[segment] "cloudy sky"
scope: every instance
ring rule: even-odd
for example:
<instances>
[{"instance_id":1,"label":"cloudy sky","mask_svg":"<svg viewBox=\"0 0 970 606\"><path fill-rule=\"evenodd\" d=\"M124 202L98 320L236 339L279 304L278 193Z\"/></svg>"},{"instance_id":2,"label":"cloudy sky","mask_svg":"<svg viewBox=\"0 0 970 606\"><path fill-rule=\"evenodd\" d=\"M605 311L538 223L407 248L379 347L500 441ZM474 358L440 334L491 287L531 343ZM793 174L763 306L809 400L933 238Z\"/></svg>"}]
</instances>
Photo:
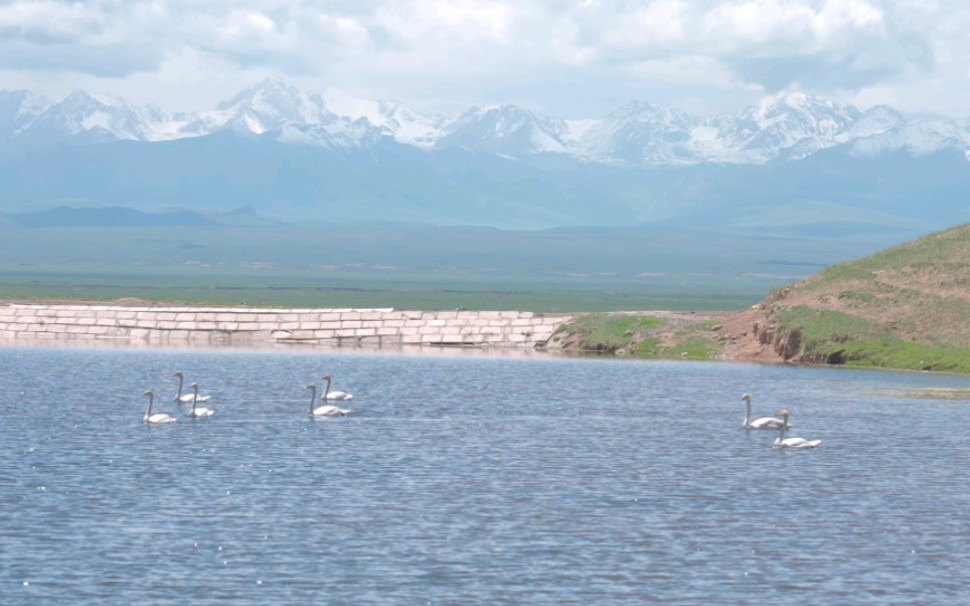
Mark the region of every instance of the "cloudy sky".
<instances>
[{"instance_id":1,"label":"cloudy sky","mask_svg":"<svg viewBox=\"0 0 970 606\"><path fill-rule=\"evenodd\" d=\"M646 100L701 114L736 110L767 94L793 88L867 106L884 102L906 111L926 111L970 118L970 2L961 0L391 0L0 0L0 89L26 88L60 99L74 89L116 94L140 103L154 102L167 110L205 110L269 75L282 75L306 91L321 91L331 86L368 98L393 97L423 110L458 111L471 105L511 102L542 113L564 117L599 117L631 100Z\"/></svg>"}]
</instances>

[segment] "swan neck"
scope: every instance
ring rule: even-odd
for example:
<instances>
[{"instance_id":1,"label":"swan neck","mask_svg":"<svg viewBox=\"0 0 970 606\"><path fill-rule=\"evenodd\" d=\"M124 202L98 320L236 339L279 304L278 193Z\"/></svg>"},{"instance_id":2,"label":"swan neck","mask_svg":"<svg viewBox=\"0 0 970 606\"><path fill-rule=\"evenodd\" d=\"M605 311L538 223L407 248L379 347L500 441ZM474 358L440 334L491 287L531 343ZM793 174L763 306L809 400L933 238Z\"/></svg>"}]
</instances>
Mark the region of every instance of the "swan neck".
<instances>
[{"instance_id":1,"label":"swan neck","mask_svg":"<svg viewBox=\"0 0 970 606\"><path fill-rule=\"evenodd\" d=\"M148 398L148 405L146 413L146 419L150 417L151 415L152 408L153 404L153 395L149 393Z\"/></svg>"},{"instance_id":2,"label":"swan neck","mask_svg":"<svg viewBox=\"0 0 970 606\"><path fill-rule=\"evenodd\" d=\"M313 416L314 405L316 398L316 386L310 387L311 394L309 406L309 416Z\"/></svg>"},{"instance_id":3,"label":"swan neck","mask_svg":"<svg viewBox=\"0 0 970 606\"><path fill-rule=\"evenodd\" d=\"M746 407L746 413L743 425L746 428L750 426L751 410L751 404L750 399L745 399Z\"/></svg>"}]
</instances>

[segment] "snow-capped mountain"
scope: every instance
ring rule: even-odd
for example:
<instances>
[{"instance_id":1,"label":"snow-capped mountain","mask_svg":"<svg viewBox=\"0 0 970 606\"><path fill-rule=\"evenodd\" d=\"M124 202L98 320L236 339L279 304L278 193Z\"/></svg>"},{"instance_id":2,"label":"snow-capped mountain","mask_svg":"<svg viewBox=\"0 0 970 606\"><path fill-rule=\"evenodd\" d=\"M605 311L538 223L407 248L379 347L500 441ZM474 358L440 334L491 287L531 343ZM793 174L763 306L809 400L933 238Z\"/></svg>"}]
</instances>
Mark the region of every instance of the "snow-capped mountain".
<instances>
[{"instance_id":1,"label":"snow-capped mountain","mask_svg":"<svg viewBox=\"0 0 970 606\"><path fill-rule=\"evenodd\" d=\"M847 130L863 115L860 110L848 104L838 103L801 93L784 93L764 98L754 106L736 115L725 116L716 120L720 140L725 143L724 147L735 151L736 162L762 164L782 155L786 151L798 146L800 157L804 157L816 151L844 143L848 138Z\"/></svg>"},{"instance_id":2,"label":"snow-capped mountain","mask_svg":"<svg viewBox=\"0 0 970 606\"><path fill-rule=\"evenodd\" d=\"M693 133L703 122L674 110L650 103L633 102L617 110L591 127L579 141L579 148L588 157L604 162L618 162L623 164L652 166L674 164L696 163L698 156L697 144L692 145Z\"/></svg>"},{"instance_id":3,"label":"snow-capped mountain","mask_svg":"<svg viewBox=\"0 0 970 606\"><path fill-rule=\"evenodd\" d=\"M482 108L474 107L446 125L436 143L437 148L458 147L515 157L523 154L544 153L569 153L570 149L558 134L567 129L562 121L539 117L532 113L516 106L507 104L501 106Z\"/></svg>"},{"instance_id":4,"label":"snow-capped mountain","mask_svg":"<svg viewBox=\"0 0 970 606\"><path fill-rule=\"evenodd\" d=\"M970 150L970 132L966 124L934 117L928 117L915 121L901 121L893 127L864 136L852 137L850 145L853 154L864 157L871 157L900 151L916 156L930 154L943 149L959 149Z\"/></svg>"},{"instance_id":5,"label":"snow-capped mountain","mask_svg":"<svg viewBox=\"0 0 970 606\"><path fill-rule=\"evenodd\" d=\"M78 138L88 142L97 142L121 139L148 141L164 138L166 127L173 121L172 117L153 105L139 107L119 97L102 95L94 96L78 89L61 101L51 105L29 122L13 133L13 137L31 143L44 143L58 141L66 137Z\"/></svg>"},{"instance_id":6,"label":"snow-capped mountain","mask_svg":"<svg viewBox=\"0 0 970 606\"><path fill-rule=\"evenodd\" d=\"M626 104L603 118L568 120L543 115L509 104L470 109L454 117L426 115L395 101L361 99L335 89L308 94L282 79L267 79L206 111L174 114L114 97L77 91L57 103L26 91L0 92L0 214L17 213L77 200L88 206L119 206L147 212L162 208L220 215L246 205L274 220L336 222L379 221L533 229L560 226L651 225L747 229L767 209L775 209L770 229L791 228L791 233L890 233L901 225L924 230L970 221L966 201L970 188L970 121L906 115L883 105L866 110L801 93L775 94L740 112L702 117L642 101ZM802 212L808 206L825 212Z\"/></svg>"},{"instance_id":7,"label":"snow-capped mountain","mask_svg":"<svg viewBox=\"0 0 970 606\"><path fill-rule=\"evenodd\" d=\"M537 155L554 154L593 163L646 168L708 164L763 164L804 159L822 150L848 145L854 154L866 156L900 150L912 154L926 154L945 149L965 151L970 145L970 127L967 122L920 116L908 118L884 105L865 110L795 91L771 96L740 112L702 118L646 102L632 102L601 119L571 120L542 116L511 104L471 109L453 118L423 114L396 101L359 99L332 87L322 93L306 93L281 78L269 78L208 110L194 113L168 113L152 105L140 107L120 98L77 91L56 103L27 91L0 92L0 145L41 146L67 142L91 144L119 140L151 142L205 136L225 130L248 135L265 135L278 142L333 149L361 149L389 139L401 145L427 150L465 149L525 161Z\"/></svg>"},{"instance_id":8,"label":"snow-capped mountain","mask_svg":"<svg viewBox=\"0 0 970 606\"><path fill-rule=\"evenodd\" d=\"M25 90L16 91L0 91L0 142L32 122L53 104L52 100Z\"/></svg>"},{"instance_id":9,"label":"snow-capped mountain","mask_svg":"<svg viewBox=\"0 0 970 606\"><path fill-rule=\"evenodd\" d=\"M392 100L373 101L359 98L332 87L326 90L321 97L322 105L335 114L355 121L363 119L384 130L397 141L404 144L427 148L432 147L439 138L441 129L445 122L442 116L422 114L403 104Z\"/></svg>"},{"instance_id":10,"label":"snow-capped mountain","mask_svg":"<svg viewBox=\"0 0 970 606\"><path fill-rule=\"evenodd\" d=\"M319 97L306 94L291 84L279 78L269 78L250 88L242 91L229 100L221 102L214 110L199 113L196 119L182 127L182 132L191 136L205 135L215 131L230 128L240 131L261 134L284 124L318 125L332 121L334 116L325 109Z\"/></svg>"}]
</instances>

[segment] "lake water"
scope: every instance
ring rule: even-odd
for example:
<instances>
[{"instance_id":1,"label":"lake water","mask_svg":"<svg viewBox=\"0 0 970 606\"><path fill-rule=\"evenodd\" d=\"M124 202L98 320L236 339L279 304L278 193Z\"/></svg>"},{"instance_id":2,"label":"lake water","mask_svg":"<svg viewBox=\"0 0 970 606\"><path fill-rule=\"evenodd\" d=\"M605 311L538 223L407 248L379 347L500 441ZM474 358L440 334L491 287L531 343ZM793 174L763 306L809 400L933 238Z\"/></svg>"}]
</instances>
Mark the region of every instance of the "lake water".
<instances>
[{"instance_id":1,"label":"lake water","mask_svg":"<svg viewBox=\"0 0 970 606\"><path fill-rule=\"evenodd\" d=\"M970 388L970 377L718 364L529 358L523 359L311 353L106 349L0 348L0 604L261 604L805 604L970 604L970 402L921 399L919 388ZM824 441L817 450L784 453L769 447L777 433L741 431L744 392L751 392L758 417L788 408L797 436ZM334 388L354 392L349 418L308 419L308 386L326 373L334 375ZM192 421L174 403L177 369L212 397L213 419ZM155 411L178 414L177 424L144 426L146 388L157 392Z\"/></svg>"}]
</instances>

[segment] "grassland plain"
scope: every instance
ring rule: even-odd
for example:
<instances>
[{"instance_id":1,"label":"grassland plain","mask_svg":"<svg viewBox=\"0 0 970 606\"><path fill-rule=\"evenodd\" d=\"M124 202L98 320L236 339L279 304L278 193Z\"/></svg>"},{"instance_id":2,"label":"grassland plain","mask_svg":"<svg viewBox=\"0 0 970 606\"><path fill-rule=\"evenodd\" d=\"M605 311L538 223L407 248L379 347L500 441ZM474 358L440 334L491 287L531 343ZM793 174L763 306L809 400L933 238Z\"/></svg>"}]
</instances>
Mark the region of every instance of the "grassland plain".
<instances>
[{"instance_id":1,"label":"grassland plain","mask_svg":"<svg viewBox=\"0 0 970 606\"><path fill-rule=\"evenodd\" d=\"M836 262L878 250L872 243L803 238L760 238L628 228L518 232L479 228L295 226L238 228L234 227L88 227L0 228L0 299L63 299L107 301L131 296L159 302L297 307L387 307L434 310L455 308L557 312L657 309L682 310L741 310L762 299L767 292Z\"/></svg>"},{"instance_id":2,"label":"grassland plain","mask_svg":"<svg viewBox=\"0 0 970 606\"><path fill-rule=\"evenodd\" d=\"M780 252L790 239L750 246L743 257L721 258L717 253L737 245L738 241L718 241L695 253L713 261L703 272L691 272L698 259L669 256L669 240L644 240L639 232L597 236L554 233L513 236L488 230L429 232L399 233L365 229L356 235L383 241L376 248L352 237L287 230L240 231L182 230L175 234L162 230L21 230L8 232L0 244L0 299L108 301L132 296L157 302L295 307L389 307L432 310L457 308L579 313L576 320L560 328L549 345L563 350L636 357L827 364L970 373L970 225L964 225L850 262L837 263L797 283L785 285L783 275L759 273L781 268L803 270L830 258L814 245ZM726 264L741 262L746 270L725 271ZM444 255L454 244L459 252ZM766 284L780 285L769 292Z\"/></svg>"}]
</instances>

